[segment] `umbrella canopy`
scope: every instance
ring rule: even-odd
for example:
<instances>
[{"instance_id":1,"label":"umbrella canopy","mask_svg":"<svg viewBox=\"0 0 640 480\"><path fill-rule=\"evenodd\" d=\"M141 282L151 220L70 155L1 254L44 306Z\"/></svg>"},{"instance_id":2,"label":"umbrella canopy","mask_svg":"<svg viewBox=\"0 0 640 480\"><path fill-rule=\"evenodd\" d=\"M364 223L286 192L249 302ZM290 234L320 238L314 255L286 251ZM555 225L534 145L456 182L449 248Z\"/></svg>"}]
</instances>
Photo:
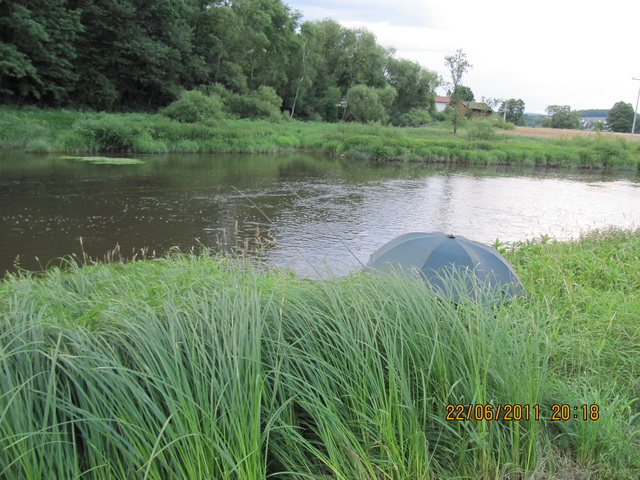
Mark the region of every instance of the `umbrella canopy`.
<instances>
[{"instance_id":1,"label":"umbrella canopy","mask_svg":"<svg viewBox=\"0 0 640 480\"><path fill-rule=\"evenodd\" d=\"M518 276L506 259L495 249L487 245L459 236L449 235L439 232L424 233L415 232L402 235L385 244L371 255L368 266L380 271L402 271L408 276L418 275L429 284L435 292L443 293L457 302L461 295L470 295L474 298L489 297L496 302L526 293Z\"/></svg>"}]
</instances>

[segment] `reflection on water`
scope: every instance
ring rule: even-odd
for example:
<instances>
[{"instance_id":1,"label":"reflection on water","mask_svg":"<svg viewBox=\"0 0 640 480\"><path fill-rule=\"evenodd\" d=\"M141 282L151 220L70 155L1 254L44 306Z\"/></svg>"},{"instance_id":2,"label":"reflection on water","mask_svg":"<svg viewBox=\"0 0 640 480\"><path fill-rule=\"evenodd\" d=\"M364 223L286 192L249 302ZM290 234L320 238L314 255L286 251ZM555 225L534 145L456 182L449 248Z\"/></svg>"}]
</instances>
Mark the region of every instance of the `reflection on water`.
<instances>
[{"instance_id":1,"label":"reflection on water","mask_svg":"<svg viewBox=\"0 0 640 480\"><path fill-rule=\"evenodd\" d=\"M375 165L301 154L278 156L233 156L177 155L148 157L146 165L94 165L49 157L6 153L0 159L0 271L13 270L17 261L22 268L37 269L57 258L82 251L99 258L117 244L126 253L144 248L161 253L175 246L184 251L199 245L217 248L254 237L257 229L272 236L277 244L266 250L267 261L312 276L347 273L368 260L370 254L388 240L409 231L439 231L455 233L486 243L523 240L545 235L565 239L579 235L581 231L609 226L636 227L640 222L640 186L634 173L619 177L584 173L497 168L469 169L411 165Z\"/></svg>"}]
</instances>

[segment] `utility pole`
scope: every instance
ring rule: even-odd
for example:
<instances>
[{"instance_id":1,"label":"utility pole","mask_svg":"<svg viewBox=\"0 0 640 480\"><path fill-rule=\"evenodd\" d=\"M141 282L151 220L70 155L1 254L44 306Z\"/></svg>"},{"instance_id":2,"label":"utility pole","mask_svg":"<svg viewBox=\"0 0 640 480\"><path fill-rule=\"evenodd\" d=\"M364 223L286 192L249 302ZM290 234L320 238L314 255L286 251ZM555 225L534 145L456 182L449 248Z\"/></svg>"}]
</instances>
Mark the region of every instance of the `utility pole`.
<instances>
[{"instance_id":1,"label":"utility pole","mask_svg":"<svg viewBox=\"0 0 640 480\"><path fill-rule=\"evenodd\" d=\"M639 87L638 94L636 104L636 106L634 110L634 117L633 124L631 132L632 135L634 135L635 131L637 114L638 106L640 99L640 85ZM640 81L640 78L632 77L632 80L636 81Z\"/></svg>"}]
</instances>

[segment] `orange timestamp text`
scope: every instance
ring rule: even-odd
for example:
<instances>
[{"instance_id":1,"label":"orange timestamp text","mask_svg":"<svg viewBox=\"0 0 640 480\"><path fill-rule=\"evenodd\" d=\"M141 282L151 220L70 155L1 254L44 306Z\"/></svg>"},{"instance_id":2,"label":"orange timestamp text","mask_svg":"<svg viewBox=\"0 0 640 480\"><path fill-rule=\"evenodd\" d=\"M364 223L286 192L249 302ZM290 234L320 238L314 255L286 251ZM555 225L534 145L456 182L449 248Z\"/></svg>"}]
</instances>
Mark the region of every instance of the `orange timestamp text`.
<instances>
[{"instance_id":1,"label":"orange timestamp text","mask_svg":"<svg viewBox=\"0 0 640 480\"><path fill-rule=\"evenodd\" d=\"M599 419L600 411L599 405L595 404L588 405L586 404L573 406L568 404L553 404L548 415L543 415L540 405L536 404L529 405L525 404L446 404L447 413L445 418L447 421L494 420L512 421L531 420L537 421L543 418L553 421L567 421L572 419L581 420L590 420L594 421Z\"/></svg>"}]
</instances>

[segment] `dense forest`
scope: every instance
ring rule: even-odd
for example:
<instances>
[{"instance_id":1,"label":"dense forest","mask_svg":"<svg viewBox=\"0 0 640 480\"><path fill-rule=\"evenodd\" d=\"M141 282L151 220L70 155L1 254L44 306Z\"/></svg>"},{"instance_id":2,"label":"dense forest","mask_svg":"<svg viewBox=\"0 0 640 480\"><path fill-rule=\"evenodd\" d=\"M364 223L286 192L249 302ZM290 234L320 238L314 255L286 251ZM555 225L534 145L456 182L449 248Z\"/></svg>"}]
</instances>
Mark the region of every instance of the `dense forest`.
<instances>
[{"instance_id":1,"label":"dense forest","mask_svg":"<svg viewBox=\"0 0 640 480\"><path fill-rule=\"evenodd\" d=\"M437 74L412 61L396 58L392 49L382 47L371 32L363 29L348 29L332 20L301 22L301 15L279 0L219 0L212 2L192 0L19 0L0 2L0 102L6 104L77 108L112 111L155 111L168 105L186 91L197 90L204 95L230 100L236 112L242 112L243 100L264 101L279 105L283 114L302 119L337 121L349 116L361 121L378 120L400 124L434 110L434 92L441 80Z\"/></svg>"}]
</instances>

